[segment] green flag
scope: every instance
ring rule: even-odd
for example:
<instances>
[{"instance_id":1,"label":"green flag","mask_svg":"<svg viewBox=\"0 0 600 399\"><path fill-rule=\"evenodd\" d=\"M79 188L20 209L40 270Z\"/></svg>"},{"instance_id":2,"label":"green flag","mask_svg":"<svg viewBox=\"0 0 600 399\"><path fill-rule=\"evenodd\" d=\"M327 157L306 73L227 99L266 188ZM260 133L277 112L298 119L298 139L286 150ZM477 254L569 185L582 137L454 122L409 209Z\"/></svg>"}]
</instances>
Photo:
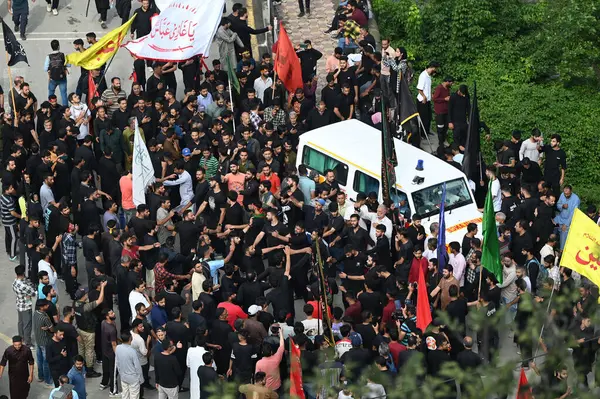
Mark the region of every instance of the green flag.
<instances>
[{"instance_id":1,"label":"green flag","mask_svg":"<svg viewBox=\"0 0 600 399\"><path fill-rule=\"evenodd\" d=\"M234 88L239 95L240 92L240 85L237 77L235 65L231 61L230 57L227 57L226 62L227 62L226 69L228 77L230 89Z\"/></svg>"},{"instance_id":2,"label":"green flag","mask_svg":"<svg viewBox=\"0 0 600 399\"><path fill-rule=\"evenodd\" d=\"M491 273L495 276L499 283L502 283L503 277L501 259L500 261L499 243L492 197L492 188L491 190L492 181L490 181L484 207L483 220L483 247L481 263Z\"/></svg>"}]
</instances>

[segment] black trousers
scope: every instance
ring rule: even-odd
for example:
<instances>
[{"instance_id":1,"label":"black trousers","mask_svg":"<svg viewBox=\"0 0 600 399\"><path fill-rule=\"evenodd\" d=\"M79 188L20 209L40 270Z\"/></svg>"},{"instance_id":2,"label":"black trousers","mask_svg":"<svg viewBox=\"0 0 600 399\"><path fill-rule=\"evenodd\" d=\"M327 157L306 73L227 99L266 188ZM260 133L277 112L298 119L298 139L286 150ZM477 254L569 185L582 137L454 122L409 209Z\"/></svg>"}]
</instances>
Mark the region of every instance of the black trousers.
<instances>
[{"instance_id":1,"label":"black trousers","mask_svg":"<svg viewBox=\"0 0 600 399\"><path fill-rule=\"evenodd\" d=\"M428 100L425 104L419 101L417 103L417 109L424 127L426 135L427 134L429 134L431 125L432 118L431 105L429 101Z\"/></svg>"},{"instance_id":2,"label":"black trousers","mask_svg":"<svg viewBox=\"0 0 600 399\"><path fill-rule=\"evenodd\" d=\"M22 10L20 11L13 11L13 14L12 19L15 25L18 26L21 34L25 34L26 29L28 22L28 10Z\"/></svg>"},{"instance_id":3,"label":"black trousers","mask_svg":"<svg viewBox=\"0 0 600 399\"><path fill-rule=\"evenodd\" d=\"M114 374L115 372L115 356L110 357L103 355L102 358L102 368L103 372L101 384L104 385L109 385L110 392L116 393L115 378Z\"/></svg>"},{"instance_id":4,"label":"black trousers","mask_svg":"<svg viewBox=\"0 0 600 399\"><path fill-rule=\"evenodd\" d=\"M466 124L456 124L454 125L453 134L453 139L456 144L460 146L466 146L466 143L468 131L468 125Z\"/></svg>"},{"instance_id":5,"label":"black trousers","mask_svg":"<svg viewBox=\"0 0 600 399\"><path fill-rule=\"evenodd\" d=\"M443 149L448 129L448 114L436 114L435 118L436 122L437 133L439 145L439 148Z\"/></svg>"},{"instance_id":6,"label":"black trousers","mask_svg":"<svg viewBox=\"0 0 600 399\"><path fill-rule=\"evenodd\" d=\"M17 242L18 241L16 229L16 225L9 226L5 225L5 242L7 255L12 258L16 256Z\"/></svg>"},{"instance_id":7,"label":"black trousers","mask_svg":"<svg viewBox=\"0 0 600 399\"><path fill-rule=\"evenodd\" d=\"M47 5L48 4L51 4L52 9L57 9L59 4L59 0L46 0Z\"/></svg>"},{"instance_id":8,"label":"black trousers","mask_svg":"<svg viewBox=\"0 0 600 399\"><path fill-rule=\"evenodd\" d=\"M306 12L310 13L310 0L298 0L298 3L301 14L302 13Z\"/></svg>"}]
</instances>

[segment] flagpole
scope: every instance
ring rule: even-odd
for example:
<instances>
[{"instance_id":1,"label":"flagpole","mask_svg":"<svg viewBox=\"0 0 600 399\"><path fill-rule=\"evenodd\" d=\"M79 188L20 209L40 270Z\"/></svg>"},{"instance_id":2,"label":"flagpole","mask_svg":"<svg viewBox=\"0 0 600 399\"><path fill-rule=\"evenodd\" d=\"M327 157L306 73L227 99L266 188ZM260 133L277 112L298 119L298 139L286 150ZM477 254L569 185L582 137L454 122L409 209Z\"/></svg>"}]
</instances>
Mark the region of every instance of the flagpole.
<instances>
[{"instance_id":1,"label":"flagpole","mask_svg":"<svg viewBox=\"0 0 600 399\"><path fill-rule=\"evenodd\" d=\"M480 265L480 273L479 280L478 297L478 301L480 300L481 294L482 279L483 271L483 265Z\"/></svg>"},{"instance_id":2,"label":"flagpole","mask_svg":"<svg viewBox=\"0 0 600 399\"><path fill-rule=\"evenodd\" d=\"M316 250L320 284L320 290L322 290L322 296L325 303L325 309L323 313L323 317L325 320L329 328L331 343L333 346L335 343L335 339L333 334L331 321L329 317L329 309L326 290L325 279L323 271L323 264L320 249L321 237L317 234Z\"/></svg>"},{"instance_id":3,"label":"flagpole","mask_svg":"<svg viewBox=\"0 0 600 399\"><path fill-rule=\"evenodd\" d=\"M9 56L8 51L5 51L9 81L9 87L13 103L11 108L12 108L15 115L14 121L15 123L18 119L18 113L16 105L13 87L13 80L12 75L11 68L8 64L10 59Z\"/></svg>"},{"instance_id":4,"label":"flagpole","mask_svg":"<svg viewBox=\"0 0 600 399\"><path fill-rule=\"evenodd\" d=\"M234 106L232 94L232 90L231 81L228 73L228 78L229 94L232 112L233 115ZM233 128L234 133L236 129L235 122L235 116L234 114L232 118Z\"/></svg>"}]
</instances>

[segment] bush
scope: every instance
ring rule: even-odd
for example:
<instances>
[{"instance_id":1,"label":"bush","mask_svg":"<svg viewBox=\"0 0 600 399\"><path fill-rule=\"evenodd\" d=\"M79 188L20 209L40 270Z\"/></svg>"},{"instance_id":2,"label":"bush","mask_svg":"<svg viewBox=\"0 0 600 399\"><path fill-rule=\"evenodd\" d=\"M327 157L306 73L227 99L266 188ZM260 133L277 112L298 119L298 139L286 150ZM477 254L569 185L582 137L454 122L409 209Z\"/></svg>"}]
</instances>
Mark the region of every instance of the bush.
<instances>
[{"instance_id":1,"label":"bush","mask_svg":"<svg viewBox=\"0 0 600 399\"><path fill-rule=\"evenodd\" d=\"M489 0L444 0L414 1L372 0L382 37L390 37L394 46L405 46L417 72L430 60L438 60L442 65L440 77L451 75L472 87L473 81L477 81L481 116L491 129L493 139L507 138L514 129L523 130L525 139L532 128L537 127L543 132L547 143L551 134L560 133L563 139L562 146L568 155L566 179L584 202L597 202L600 197L600 183L596 178L600 173L600 139L595 131L600 121L600 95L597 89L600 79L600 53L597 40L590 39L597 33L599 10L591 1L561 0L550 2L527 3L516 0L497 2ZM493 162L492 142L482 144L487 162Z\"/></svg>"}]
</instances>

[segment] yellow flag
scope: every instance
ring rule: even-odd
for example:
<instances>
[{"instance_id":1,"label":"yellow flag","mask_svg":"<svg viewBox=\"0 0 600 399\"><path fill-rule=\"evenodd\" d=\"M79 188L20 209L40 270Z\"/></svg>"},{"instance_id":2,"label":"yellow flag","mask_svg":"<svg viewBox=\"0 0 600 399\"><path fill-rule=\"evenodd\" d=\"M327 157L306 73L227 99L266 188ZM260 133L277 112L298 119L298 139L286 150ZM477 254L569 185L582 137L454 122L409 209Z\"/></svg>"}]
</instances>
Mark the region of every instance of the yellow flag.
<instances>
[{"instance_id":1,"label":"yellow flag","mask_svg":"<svg viewBox=\"0 0 600 399\"><path fill-rule=\"evenodd\" d=\"M76 66L80 66L88 70L92 70L97 69L107 63L109 59L115 55L127 33L136 15L135 13L134 16L124 24L118 28L108 33L92 46L83 52L78 52L72 53L66 56L66 63Z\"/></svg>"},{"instance_id":2,"label":"yellow flag","mask_svg":"<svg viewBox=\"0 0 600 399\"><path fill-rule=\"evenodd\" d=\"M573 216L560 264L586 277L595 284L600 286L600 227L595 223L580 210L576 209Z\"/></svg>"}]
</instances>

